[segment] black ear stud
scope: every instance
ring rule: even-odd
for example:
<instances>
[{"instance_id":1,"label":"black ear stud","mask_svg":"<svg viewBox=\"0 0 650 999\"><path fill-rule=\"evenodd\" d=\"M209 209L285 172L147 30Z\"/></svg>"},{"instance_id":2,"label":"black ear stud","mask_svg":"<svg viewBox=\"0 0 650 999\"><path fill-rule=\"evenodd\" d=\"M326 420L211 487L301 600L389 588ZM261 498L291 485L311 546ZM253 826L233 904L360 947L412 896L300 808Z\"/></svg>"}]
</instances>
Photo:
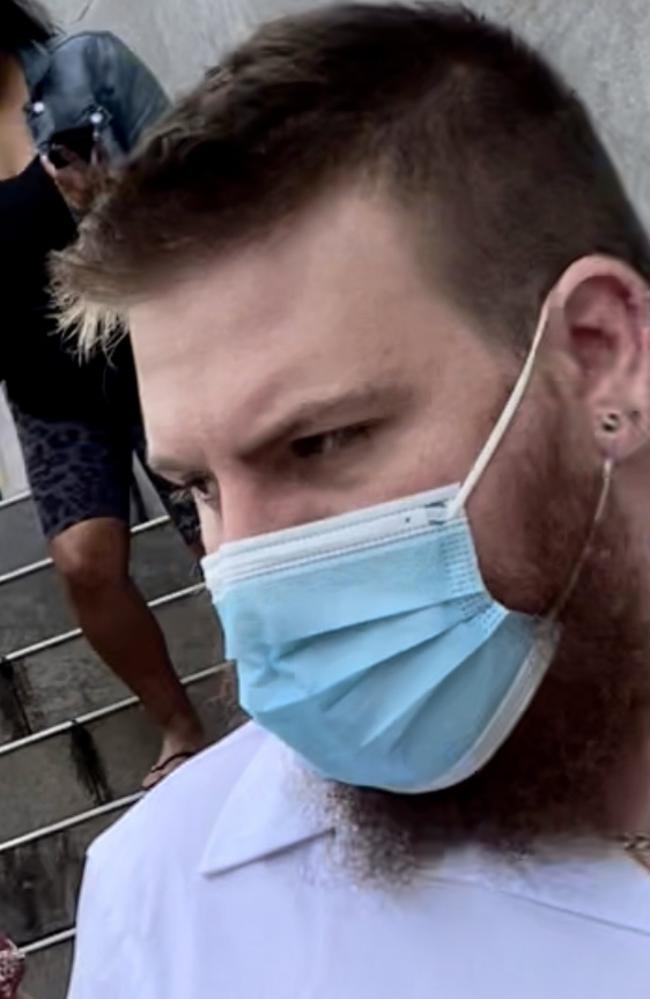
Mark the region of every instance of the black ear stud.
<instances>
[{"instance_id":1,"label":"black ear stud","mask_svg":"<svg viewBox=\"0 0 650 999\"><path fill-rule=\"evenodd\" d=\"M616 412L607 412L602 418L601 425L604 432L608 434L616 434L620 429L622 421L620 413Z\"/></svg>"}]
</instances>

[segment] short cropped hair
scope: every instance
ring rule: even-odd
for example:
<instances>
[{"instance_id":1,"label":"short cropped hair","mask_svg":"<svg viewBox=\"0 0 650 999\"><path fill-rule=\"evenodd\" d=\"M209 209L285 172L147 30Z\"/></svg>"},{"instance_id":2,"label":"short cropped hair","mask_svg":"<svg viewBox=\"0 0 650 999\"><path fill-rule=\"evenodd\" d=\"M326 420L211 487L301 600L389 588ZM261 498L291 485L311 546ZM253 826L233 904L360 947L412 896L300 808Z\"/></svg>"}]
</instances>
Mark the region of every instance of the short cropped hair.
<instances>
[{"instance_id":1,"label":"short cropped hair","mask_svg":"<svg viewBox=\"0 0 650 999\"><path fill-rule=\"evenodd\" d=\"M85 323L86 337L92 337L97 318L117 313L187 267L275 232L321 196L348 183L380 189L412 221L413 245L434 279L487 327L522 350L544 296L571 261L590 253L612 254L650 279L649 243L614 167L577 95L540 57L512 33L459 6L435 3L344 4L272 21L228 56L178 105L134 155L112 190L82 226L80 242L61 257L54 269L73 316Z\"/></svg>"}]
</instances>

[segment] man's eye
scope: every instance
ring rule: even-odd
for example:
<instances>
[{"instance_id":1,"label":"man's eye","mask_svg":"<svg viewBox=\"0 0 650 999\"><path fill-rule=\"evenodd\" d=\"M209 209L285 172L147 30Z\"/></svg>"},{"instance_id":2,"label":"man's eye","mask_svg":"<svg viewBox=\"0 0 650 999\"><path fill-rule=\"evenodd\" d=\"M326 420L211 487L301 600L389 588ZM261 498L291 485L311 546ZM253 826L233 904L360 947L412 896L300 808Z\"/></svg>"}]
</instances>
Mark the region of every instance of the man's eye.
<instances>
[{"instance_id":1,"label":"man's eye","mask_svg":"<svg viewBox=\"0 0 650 999\"><path fill-rule=\"evenodd\" d=\"M296 457L303 459L318 457L325 457L345 449L360 441L369 437L371 428L367 423L347 427L298 439L292 442L291 449Z\"/></svg>"}]
</instances>

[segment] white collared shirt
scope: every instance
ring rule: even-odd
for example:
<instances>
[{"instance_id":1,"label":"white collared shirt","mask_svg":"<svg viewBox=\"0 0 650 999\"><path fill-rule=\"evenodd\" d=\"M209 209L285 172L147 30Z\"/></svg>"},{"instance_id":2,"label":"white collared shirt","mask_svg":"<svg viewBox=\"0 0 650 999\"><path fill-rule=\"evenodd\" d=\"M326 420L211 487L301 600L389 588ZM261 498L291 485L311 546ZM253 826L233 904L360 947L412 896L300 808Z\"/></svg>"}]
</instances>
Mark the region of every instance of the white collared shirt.
<instances>
[{"instance_id":1,"label":"white collared shirt","mask_svg":"<svg viewBox=\"0 0 650 999\"><path fill-rule=\"evenodd\" d=\"M303 806L294 758L274 739L250 724L177 771L91 847L80 906L77 951L69 999L650 999L650 874L621 851L608 847L517 865L473 849L451 852L410 886L391 890L356 886L344 872L333 870L333 829L321 810Z\"/></svg>"}]
</instances>

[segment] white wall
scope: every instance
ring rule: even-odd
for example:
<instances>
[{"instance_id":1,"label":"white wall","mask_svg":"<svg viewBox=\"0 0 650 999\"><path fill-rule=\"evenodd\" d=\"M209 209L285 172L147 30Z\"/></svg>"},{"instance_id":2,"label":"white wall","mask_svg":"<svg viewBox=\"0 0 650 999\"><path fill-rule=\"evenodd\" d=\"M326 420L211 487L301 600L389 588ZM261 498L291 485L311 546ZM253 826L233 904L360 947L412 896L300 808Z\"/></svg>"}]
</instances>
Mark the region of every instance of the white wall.
<instances>
[{"instance_id":1,"label":"white wall","mask_svg":"<svg viewBox=\"0 0 650 999\"><path fill-rule=\"evenodd\" d=\"M0 386L0 497L6 498L17 495L27 489L27 479L20 449L14 430L9 409L4 392Z\"/></svg>"}]
</instances>

